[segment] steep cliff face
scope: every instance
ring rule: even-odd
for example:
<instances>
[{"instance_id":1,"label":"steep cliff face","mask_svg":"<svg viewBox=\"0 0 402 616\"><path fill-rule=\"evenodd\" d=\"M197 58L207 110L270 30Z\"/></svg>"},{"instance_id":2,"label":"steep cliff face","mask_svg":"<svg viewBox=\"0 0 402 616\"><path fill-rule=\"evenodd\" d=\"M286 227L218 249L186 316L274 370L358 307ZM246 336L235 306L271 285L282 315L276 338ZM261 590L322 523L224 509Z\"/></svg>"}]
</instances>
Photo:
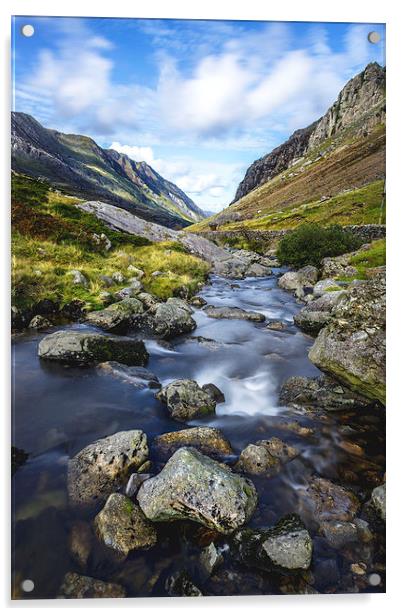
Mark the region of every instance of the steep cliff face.
<instances>
[{"instance_id":1,"label":"steep cliff face","mask_svg":"<svg viewBox=\"0 0 402 616\"><path fill-rule=\"evenodd\" d=\"M45 179L55 186L75 196L93 200L102 200L130 211L142 218L173 228L180 228L204 218L202 210L178 187L164 178L144 162L135 162L125 155L115 151L101 148L91 138L80 135L65 134L45 128L31 116L21 113L13 113L11 141L12 149L12 167L14 171Z\"/></svg>"},{"instance_id":2,"label":"steep cliff face","mask_svg":"<svg viewBox=\"0 0 402 616\"><path fill-rule=\"evenodd\" d=\"M370 63L362 72L351 79L341 91L336 101L320 119L306 128L297 131L284 143L265 156L253 163L247 171L244 180L240 183L232 204L236 202L255 188L270 180L290 167L300 158L319 146L327 139L341 135L343 131L351 131L354 136L363 136L376 125L385 121L385 69L376 63Z\"/></svg>"}]
</instances>

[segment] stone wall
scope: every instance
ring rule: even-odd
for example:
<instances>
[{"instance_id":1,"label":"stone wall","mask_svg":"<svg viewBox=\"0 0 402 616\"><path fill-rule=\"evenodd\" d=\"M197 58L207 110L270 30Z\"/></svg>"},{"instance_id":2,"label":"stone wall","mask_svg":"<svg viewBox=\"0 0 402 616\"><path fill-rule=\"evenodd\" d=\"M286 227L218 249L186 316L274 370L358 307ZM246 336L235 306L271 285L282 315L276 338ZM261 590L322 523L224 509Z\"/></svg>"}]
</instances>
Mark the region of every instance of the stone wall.
<instances>
[{"instance_id":1,"label":"stone wall","mask_svg":"<svg viewBox=\"0 0 402 616\"><path fill-rule=\"evenodd\" d=\"M233 231L211 231L199 233L204 237L212 241L225 243L226 240L241 238L260 241L264 242L269 246L274 244L293 229L275 230L264 230L240 229ZM362 239L366 243L370 242L377 239L381 239L386 237L386 225L369 224L367 225L347 225L343 227Z\"/></svg>"}]
</instances>

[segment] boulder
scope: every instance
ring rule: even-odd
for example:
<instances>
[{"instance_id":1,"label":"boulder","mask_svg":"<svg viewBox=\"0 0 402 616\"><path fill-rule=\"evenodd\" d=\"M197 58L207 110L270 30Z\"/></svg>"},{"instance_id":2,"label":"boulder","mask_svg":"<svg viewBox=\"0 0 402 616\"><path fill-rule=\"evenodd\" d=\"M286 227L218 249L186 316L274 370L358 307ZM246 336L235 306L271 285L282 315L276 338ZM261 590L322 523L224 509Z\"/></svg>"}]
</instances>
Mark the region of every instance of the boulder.
<instances>
[{"instance_id":1,"label":"boulder","mask_svg":"<svg viewBox=\"0 0 402 616\"><path fill-rule=\"evenodd\" d=\"M104 502L111 492L115 491L128 477L133 471L140 470L147 461L149 453L146 434L139 430L120 432L92 443L76 454L68 463L67 486L70 503L75 506L89 506Z\"/></svg>"},{"instance_id":2,"label":"boulder","mask_svg":"<svg viewBox=\"0 0 402 616\"><path fill-rule=\"evenodd\" d=\"M134 504L127 496L119 493L113 493L108 498L103 508L95 518L94 523L95 528L98 538L109 548L121 555L125 557L133 550L142 549L148 549L156 544L157 540L157 534L154 526L146 519L139 506Z\"/></svg>"},{"instance_id":3,"label":"boulder","mask_svg":"<svg viewBox=\"0 0 402 616\"><path fill-rule=\"evenodd\" d=\"M258 441L256 444L250 444L242 451L236 464L236 469L254 475L272 476L278 473L281 469L281 465L295 458L299 453L297 449L285 443L280 439L276 437L272 437L271 439Z\"/></svg>"},{"instance_id":4,"label":"boulder","mask_svg":"<svg viewBox=\"0 0 402 616\"><path fill-rule=\"evenodd\" d=\"M202 568L209 577L215 570L224 560L222 553L218 550L213 542L207 546L203 549L200 555L200 563Z\"/></svg>"},{"instance_id":5,"label":"boulder","mask_svg":"<svg viewBox=\"0 0 402 616\"><path fill-rule=\"evenodd\" d=\"M178 449L185 446L193 447L202 453L214 457L233 455L232 447L221 431L215 428L201 426L163 434L156 437L153 442L153 446L161 453L166 456L170 456Z\"/></svg>"},{"instance_id":6,"label":"boulder","mask_svg":"<svg viewBox=\"0 0 402 616\"><path fill-rule=\"evenodd\" d=\"M130 477L128 481L126 486L125 493L129 498L133 498L137 493L139 488L143 482L152 477L152 475L147 473L133 473Z\"/></svg>"},{"instance_id":7,"label":"boulder","mask_svg":"<svg viewBox=\"0 0 402 616\"><path fill-rule=\"evenodd\" d=\"M302 286L313 286L318 280L318 270L316 266L308 265L301 268L297 271L298 277Z\"/></svg>"},{"instance_id":8,"label":"boulder","mask_svg":"<svg viewBox=\"0 0 402 616\"><path fill-rule=\"evenodd\" d=\"M195 418L215 413L216 402L209 392L205 391L194 380L186 379L182 379L173 382L162 388L156 395L159 400L167 405L168 410L172 418L178 421L186 421Z\"/></svg>"},{"instance_id":9,"label":"boulder","mask_svg":"<svg viewBox=\"0 0 402 616\"><path fill-rule=\"evenodd\" d=\"M142 286L140 282L136 280L137 284L139 285L134 285L134 284L127 287L125 287L114 293L114 297L118 302L121 300L125 300L129 298L135 298L140 290L142 289Z\"/></svg>"},{"instance_id":10,"label":"boulder","mask_svg":"<svg viewBox=\"0 0 402 616\"><path fill-rule=\"evenodd\" d=\"M370 503L375 510L380 516L385 523L386 517L386 485L385 483L373 489Z\"/></svg>"},{"instance_id":11,"label":"boulder","mask_svg":"<svg viewBox=\"0 0 402 616\"><path fill-rule=\"evenodd\" d=\"M111 333L123 334L127 332L134 320L135 316L144 312L144 308L141 302L135 298L127 298L112 304L103 310L91 312L87 314L86 319L87 322Z\"/></svg>"},{"instance_id":12,"label":"boulder","mask_svg":"<svg viewBox=\"0 0 402 616\"><path fill-rule=\"evenodd\" d=\"M257 493L251 481L232 472L228 467L213 460L192 448L182 448L174 453L160 473L142 484L138 493L137 499L146 517L152 521L192 520L223 534L230 534L248 521L256 508L257 500Z\"/></svg>"},{"instance_id":13,"label":"boulder","mask_svg":"<svg viewBox=\"0 0 402 616\"><path fill-rule=\"evenodd\" d=\"M372 400L377 400L385 405L385 277L380 275L357 286L352 286L333 311L331 323L321 331L309 353L309 359L324 372L328 373L358 393Z\"/></svg>"},{"instance_id":14,"label":"boulder","mask_svg":"<svg viewBox=\"0 0 402 616\"><path fill-rule=\"evenodd\" d=\"M101 275L99 278L101 282L104 287L109 287L114 286L115 282L113 278L110 276L105 275Z\"/></svg>"},{"instance_id":15,"label":"boulder","mask_svg":"<svg viewBox=\"0 0 402 616\"><path fill-rule=\"evenodd\" d=\"M116 271L111 274L111 275L112 280L117 284L123 284L125 279L123 274L119 271Z\"/></svg>"},{"instance_id":16,"label":"boulder","mask_svg":"<svg viewBox=\"0 0 402 616\"><path fill-rule=\"evenodd\" d=\"M306 489L305 493L307 500L306 505L316 522L320 525L324 522L331 521L344 521L349 522L353 520L360 506L358 499L353 493L327 479L317 477L312 479Z\"/></svg>"},{"instance_id":17,"label":"boulder","mask_svg":"<svg viewBox=\"0 0 402 616\"><path fill-rule=\"evenodd\" d=\"M300 571L309 569L312 560L313 542L307 530L297 514L291 514L281 519L274 527L267 529L244 529L235 534L233 541L237 556L241 563L249 567L258 568L269 572L276 571L283 573L287 571Z\"/></svg>"},{"instance_id":18,"label":"boulder","mask_svg":"<svg viewBox=\"0 0 402 616\"><path fill-rule=\"evenodd\" d=\"M257 322L263 322L266 318L264 314L250 311L246 311L240 308L220 306L221 307L207 306L204 310L208 317L212 318L221 319L236 319L247 320Z\"/></svg>"},{"instance_id":19,"label":"boulder","mask_svg":"<svg viewBox=\"0 0 402 616\"><path fill-rule=\"evenodd\" d=\"M41 359L57 361L69 364L85 365L104 361L113 360L130 365L146 365L149 356L142 341L116 336L108 336L87 332L68 330L55 332L44 337L39 343L38 354Z\"/></svg>"},{"instance_id":20,"label":"boulder","mask_svg":"<svg viewBox=\"0 0 402 616\"><path fill-rule=\"evenodd\" d=\"M96 598L124 598L126 595L124 588L118 584L107 582L78 574L73 572L68 572L64 577L60 590L59 597L69 599Z\"/></svg>"},{"instance_id":21,"label":"boulder","mask_svg":"<svg viewBox=\"0 0 402 616\"><path fill-rule=\"evenodd\" d=\"M191 297L190 304L193 306L197 308L202 308L203 306L207 305L207 301L203 298L199 296L194 296L192 299Z\"/></svg>"},{"instance_id":22,"label":"boulder","mask_svg":"<svg viewBox=\"0 0 402 616\"><path fill-rule=\"evenodd\" d=\"M300 312L294 315L294 322L301 330L310 335L314 336L318 335L319 331L328 325L331 319L331 313L323 311L318 311L306 310L304 307Z\"/></svg>"},{"instance_id":23,"label":"boulder","mask_svg":"<svg viewBox=\"0 0 402 616\"><path fill-rule=\"evenodd\" d=\"M127 269L127 271L129 271L131 275L139 280L143 278L145 274L146 273L142 270L131 264L130 264Z\"/></svg>"},{"instance_id":24,"label":"boulder","mask_svg":"<svg viewBox=\"0 0 402 616\"><path fill-rule=\"evenodd\" d=\"M252 263L246 270L246 276L249 277L267 277L271 275L272 274L272 270L271 268L266 266L259 263Z\"/></svg>"},{"instance_id":25,"label":"boulder","mask_svg":"<svg viewBox=\"0 0 402 616\"><path fill-rule=\"evenodd\" d=\"M122 381L130 384L139 389L151 388L152 389L160 389L161 385L156 375L142 367L132 366L128 366L118 362L111 361L109 362L105 362L98 364L97 368L102 374L109 375Z\"/></svg>"},{"instance_id":26,"label":"boulder","mask_svg":"<svg viewBox=\"0 0 402 616\"><path fill-rule=\"evenodd\" d=\"M36 329L38 330L43 329L47 329L52 326L52 323L46 318L40 315L35 315L31 320L29 323L28 327L31 329Z\"/></svg>"},{"instance_id":27,"label":"boulder","mask_svg":"<svg viewBox=\"0 0 402 616\"><path fill-rule=\"evenodd\" d=\"M288 290L294 290L298 289L301 285L301 283L297 272L289 271L282 275L278 280L278 286L283 289Z\"/></svg>"},{"instance_id":28,"label":"boulder","mask_svg":"<svg viewBox=\"0 0 402 616\"><path fill-rule=\"evenodd\" d=\"M319 297L326 293L330 291L337 291L341 290L336 280L329 278L321 280L314 285L313 292L314 297Z\"/></svg>"},{"instance_id":29,"label":"boulder","mask_svg":"<svg viewBox=\"0 0 402 616\"><path fill-rule=\"evenodd\" d=\"M301 407L308 410L320 410L331 411L352 410L358 408L364 408L372 404L369 400L357 394L325 374L318 377L291 377L285 381L281 388L279 398L280 404L297 408Z\"/></svg>"},{"instance_id":30,"label":"boulder","mask_svg":"<svg viewBox=\"0 0 402 616\"><path fill-rule=\"evenodd\" d=\"M282 331L286 329L286 324L280 321L274 320L273 321L269 321L266 326L266 330L267 329L275 331Z\"/></svg>"},{"instance_id":31,"label":"boulder","mask_svg":"<svg viewBox=\"0 0 402 616\"><path fill-rule=\"evenodd\" d=\"M161 303L156 306L155 311L150 324L153 332L159 337L165 339L169 339L173 337L193 331L196 327L196 323L190 313L190 308L187 304L185 308L178 304L179 300L176 302L171 302Z\"/></svg>"},{"instance_id":32,"label":"boulder","mask_svg":"<svg viewBox=\"0 0 402 616\"><path fill-rule=\"evenodd\" d=\"M225 398L224 394L215 384L211 383L207 383L202 386L203 391L207 393L216 403L223 403L225 402Z\"/></svg>"},{"instance_id":33,"label":"boulder","mask_svg":"<svg viewBox=\"0 0 402 616\"><path fill-rule=\"evenodd\" d=\"M77 270L72 270L68 272L68 275L72 277L72 282L73 284L78 286L87 287L89 283L88 282L87 278L83 275L81 271Z\"/></svg>"}]
</instances>

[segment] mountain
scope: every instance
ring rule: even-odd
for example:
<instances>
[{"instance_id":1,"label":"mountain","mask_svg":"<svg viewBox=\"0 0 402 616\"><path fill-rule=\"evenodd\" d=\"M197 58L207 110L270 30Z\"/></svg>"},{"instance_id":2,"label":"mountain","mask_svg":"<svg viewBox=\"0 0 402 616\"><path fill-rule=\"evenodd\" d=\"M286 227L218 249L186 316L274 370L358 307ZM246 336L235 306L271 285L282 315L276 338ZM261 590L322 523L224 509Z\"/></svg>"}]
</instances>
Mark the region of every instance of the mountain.
<instances>
[{"instance_id":1,"label":"mountain","mask_svg":"<svg viewBox=\"0 0 402 616\"><path fill-rule=\"evenodd\" d=\"M178 187L164 178L145 162L135 162L125 155L110 149L103 149L87 136L63 133L44 127L30 115L13 111L11 122L12 166L13 170L36 178L43 178L56 187L71 195L85 199L105 201L131 212L142 218L172 228L181 228L204 218L202 210Z\"/></svg>"},{"instance_id":2,"label":"mountain","mask_svg":"<svg viewBox=\"0 0 402 616\"><path fill-rule=\"evenodd\" d=\"M358 203L356 222L371 222L370 216L375 217L374 210L366 211L365 206L373 207L373 199L382 198L383 182L385 175L385 69L376 63L371 63L360 73L347 82L334 103L322 117L307 127L295 131L288 140L252 164L248 169L236 192L234 201L221 213L192 227L194 231L207 229L209 223L227 228L235 228L243 225L258 228L284 228L299 224L317 212L318 204L321 218L326 221L334 200L337 199L333 222L346 222L347 212L343 206L346 200L354 201L353 191L363 191L363 201ZM359 192L356 201L362 198ZM354 214L350 211L351 222Z\"/></svg>"}]
</instances>

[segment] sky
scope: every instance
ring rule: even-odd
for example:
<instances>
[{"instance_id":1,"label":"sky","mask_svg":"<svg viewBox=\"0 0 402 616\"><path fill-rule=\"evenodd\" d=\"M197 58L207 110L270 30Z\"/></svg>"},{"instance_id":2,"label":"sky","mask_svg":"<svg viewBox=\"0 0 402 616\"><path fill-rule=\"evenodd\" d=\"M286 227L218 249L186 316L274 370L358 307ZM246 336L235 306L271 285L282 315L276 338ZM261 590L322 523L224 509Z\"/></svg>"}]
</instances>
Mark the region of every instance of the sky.
<instances>
[{"instance_id":1,"label":"sky","mask_svg":"<svg viewBox=\"0 0 402 616\"><path fill-rule=\"evenodd\" d=\"M287 139L294 130L306 126L320 117L334 101L343 85L371 61L384 65L385 26L380 24L342 24L320 23L119 19L95 18L15 17L13 21L13 109L31 114L46 127L91 136L100 146L124 152L137 161L144 160L183 190L204 210L216 212L229 205L249 165ZM366 37L371 30L381 33L381 43L371 44ZM31 23L35 31L32 37L23 37L21 27Z\"/></svg>"}]
</instances>

